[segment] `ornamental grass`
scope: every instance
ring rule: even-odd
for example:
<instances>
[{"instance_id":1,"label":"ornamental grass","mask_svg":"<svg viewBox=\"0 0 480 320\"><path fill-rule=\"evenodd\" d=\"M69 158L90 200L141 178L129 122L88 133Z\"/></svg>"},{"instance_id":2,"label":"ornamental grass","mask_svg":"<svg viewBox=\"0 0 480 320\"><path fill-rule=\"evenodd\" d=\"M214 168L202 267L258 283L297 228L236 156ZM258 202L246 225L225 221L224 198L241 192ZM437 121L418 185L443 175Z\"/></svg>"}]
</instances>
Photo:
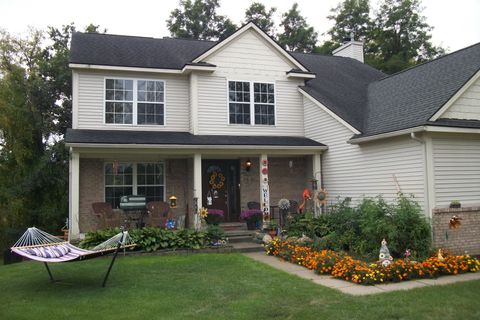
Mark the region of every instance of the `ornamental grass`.
<instances>
[{"instance_id":1,"label":"ornamental grass","mask_svg":"<svg viewBox=\"0 0 480 320\"><path fill-rule=\"evenodd\" d=\"M278 257L286 261L300 265L312 270L319 274L328 274L340 279L364 285L371 285L390 282L397 282L415 279L426 278L436 278L442 275L453 275L470 272L476 272L480 270L480 261L467 255L447 255L442 259L437 256L433 256L423 261L415 261L407 259L394 259L389 266L383 266L380 262L370 263L361 260L355 259L348 255L329 250L317 250L309 246L297 243L296 240L283 240L276 238L266 245L266 254Z\"/></svg>"}]
</instances>

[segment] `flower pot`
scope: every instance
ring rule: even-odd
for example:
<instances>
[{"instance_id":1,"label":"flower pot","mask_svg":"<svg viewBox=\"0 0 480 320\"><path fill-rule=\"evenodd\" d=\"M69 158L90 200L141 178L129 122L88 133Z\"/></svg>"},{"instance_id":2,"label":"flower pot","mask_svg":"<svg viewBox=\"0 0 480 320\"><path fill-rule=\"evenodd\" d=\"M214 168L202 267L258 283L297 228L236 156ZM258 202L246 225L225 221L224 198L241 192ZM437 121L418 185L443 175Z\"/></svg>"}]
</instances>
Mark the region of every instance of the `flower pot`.
<instances>
[{"instance_id":1,"label":"flower pot","mask_svg":"<svg viewBox=\"0 0 480 320\"><path fill-rule=\"evenodd\" d=\"M451 203L449 207L452 208L461 208L461 203Z\"/></svg>"},{"instance_id":2,"label":"flower pot","mask_svg":"<svg viewBox=\"0 0 480 320\"><path fill-rule=\"evenodd\" d=\"M248 221L246 222L247 224L247 229L250 230L255 230L256 228L256 221Z\"/></svg>"}]
</instances>

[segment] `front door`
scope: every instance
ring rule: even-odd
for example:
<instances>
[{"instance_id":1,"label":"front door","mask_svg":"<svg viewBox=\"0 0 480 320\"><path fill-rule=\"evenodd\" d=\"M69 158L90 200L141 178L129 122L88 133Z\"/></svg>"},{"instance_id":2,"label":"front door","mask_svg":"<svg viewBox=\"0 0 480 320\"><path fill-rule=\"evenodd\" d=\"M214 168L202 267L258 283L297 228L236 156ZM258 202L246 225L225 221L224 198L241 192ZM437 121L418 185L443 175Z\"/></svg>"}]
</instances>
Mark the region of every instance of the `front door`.
<instances>
[{"instance_id":1,"label":"front door","mask_svg":"<svg viewBox=\"0 0 480 320\"><path fill-rule=\"evenodd\" d=\"M224 222L235 222L239 221L240 210L239 191L239 174L240 168L238 160L202 160L202 176L203 204L205 208L219 209L224 212Z\"/></svg>"}]
</instances>

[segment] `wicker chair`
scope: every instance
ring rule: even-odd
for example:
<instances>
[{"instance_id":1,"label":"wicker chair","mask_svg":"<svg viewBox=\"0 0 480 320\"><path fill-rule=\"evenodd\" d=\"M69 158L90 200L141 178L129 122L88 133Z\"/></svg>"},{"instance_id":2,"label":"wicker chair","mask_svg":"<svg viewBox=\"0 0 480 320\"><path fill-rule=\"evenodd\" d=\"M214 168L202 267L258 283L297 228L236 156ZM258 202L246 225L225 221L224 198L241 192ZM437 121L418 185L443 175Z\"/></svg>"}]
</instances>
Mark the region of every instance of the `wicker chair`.
<instances>
[{"instance_id":1,"label":"wicker chair","mask_svg":"<svg viewBox=\"0 0 480 320\"><path fill-rule=\"evenodd\" d=\"M169 204L165 202L157 201L153 201L146 204L148 216L147 220L146 225L152 227L165 227L167 220L172 218L172 213L171 213Z\"/></svg>"},{"instance_id":2,"label":"wicker chair","mask_svg":"<svg viewBox=\"0 0 480 320\"><path fill-rule=\"evenodd\" d=\"M114 211L110 203L102 202L95 202L97 203L92 203L92 207L94 214L98 217L101 228L116 227L120 227L122 224L122 217L120 213Z\"/></svg>"},{"instance_id":3,"label":"wicker chair","mask_svg":"<svg viewBox=\"0 0 480 320\"><path fill-rule=\"evenodd\" d=\"M297 201L293 200L289 200L290 202L289 214L297 214L299 211L299 205Z\"/></svg>"}]
</instances>

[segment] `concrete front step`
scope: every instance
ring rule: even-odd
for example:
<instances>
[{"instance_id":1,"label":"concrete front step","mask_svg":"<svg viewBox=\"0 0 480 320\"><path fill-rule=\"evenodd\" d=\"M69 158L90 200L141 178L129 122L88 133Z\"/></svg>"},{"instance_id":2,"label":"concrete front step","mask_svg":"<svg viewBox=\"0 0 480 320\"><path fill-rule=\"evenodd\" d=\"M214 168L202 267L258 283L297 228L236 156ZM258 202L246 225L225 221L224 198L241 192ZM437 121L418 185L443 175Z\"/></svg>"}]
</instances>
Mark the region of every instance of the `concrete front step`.
<instances>
[{"instance_id":1,"label":"concrete front step","mask_svg":"<svg viewBox=\"0 0 480 320\"><path fill-rule=\"evenodd\" d=\"M230 243L247 242L253 242L253 238L252 235L242 235L238 236L227 236L229 244Z\"/></svg>"},{"instance_id":2,"label":"concrete front step","mask_svg":"<svg viewBox=\"0 0 480 320\"><path fill-rule=\"evenodd\" d=\"M247 242L239 242L229 243L232 245L234 253L235 252L245 253L254 252L264 252L265 250L263 246L263 245L258 244L251 241Z\"/></svg>"},{"instance_id":3,"label":"concrete front step","mask_svg":"<svg viewBox=\"0 0 480 320\"><path fill-rule=\"evenodd\" d=\"M225 231L226 236L230 238L232 237L251 236L257 231L255 230L229 230Z\"/></svg>"},{"instance_id":4,"label":"concrete front step","mask_svg":"<svg viewBox=\"0 0 480 320\"><path fill-rule=\"evenodd\" d=\"M239 230L246 230L247 228L246 223L238 222L228 222L226 223L222 223L218 225L222 228L222 229L226 231Z\"/></svg>"}]
</instances>

